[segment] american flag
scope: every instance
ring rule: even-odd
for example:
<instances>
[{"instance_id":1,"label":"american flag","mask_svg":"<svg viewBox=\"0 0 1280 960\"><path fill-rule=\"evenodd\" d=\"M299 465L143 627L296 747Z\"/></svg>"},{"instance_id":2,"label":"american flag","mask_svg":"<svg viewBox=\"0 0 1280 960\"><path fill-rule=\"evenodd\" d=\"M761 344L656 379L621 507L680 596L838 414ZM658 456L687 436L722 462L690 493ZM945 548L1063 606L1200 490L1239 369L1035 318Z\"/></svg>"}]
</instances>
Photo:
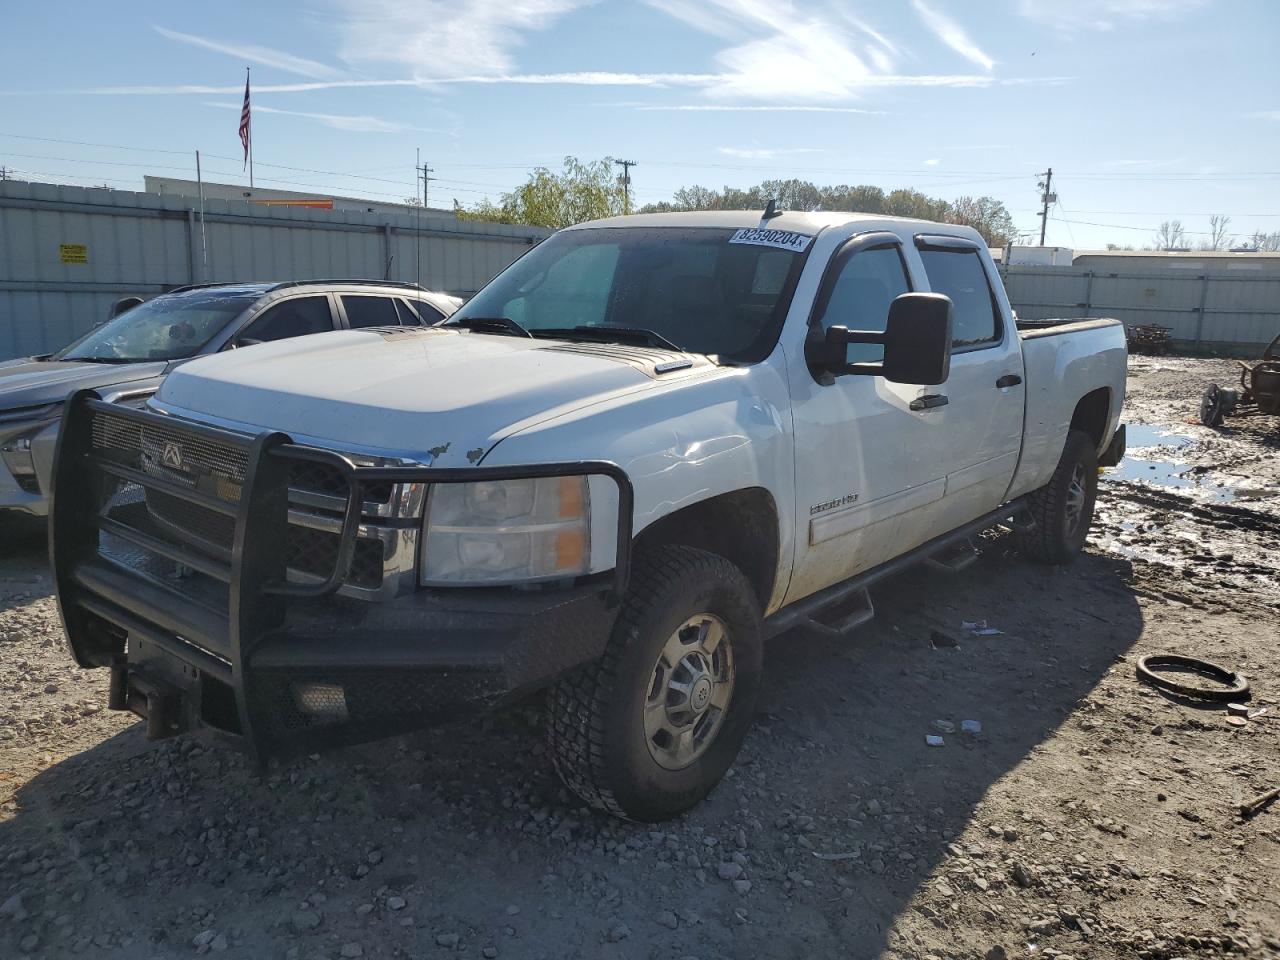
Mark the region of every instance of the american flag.
<instances>
[{"instance_id":1,"label":"american flag","mask_svg":"<svg viewBox=\"0 0 1280 960\"><path fill-rule=\"evenodd\" d=\"M244 161L247 166L251 136L251 118L249 77L247 69L246 74L246 86L239 128L239 134L244 150Z\"/></svg>"}]
</instances>

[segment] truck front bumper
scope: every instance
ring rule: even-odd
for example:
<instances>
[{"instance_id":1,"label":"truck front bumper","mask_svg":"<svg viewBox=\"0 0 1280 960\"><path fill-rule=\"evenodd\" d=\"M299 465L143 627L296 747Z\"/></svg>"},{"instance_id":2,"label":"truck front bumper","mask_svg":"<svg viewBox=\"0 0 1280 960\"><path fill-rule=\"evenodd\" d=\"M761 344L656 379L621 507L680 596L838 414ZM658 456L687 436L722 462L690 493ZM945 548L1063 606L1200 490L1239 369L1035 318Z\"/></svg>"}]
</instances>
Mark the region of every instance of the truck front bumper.
<instances>
[{"instance_id":1,"label":"truck front bumper","mask_svg":"<svg viewBox=\"0 0 1280 960\"><path fill-rule=\"evenodd\" d=\"M49 540L60 609L76 662L111 669L110 707L144 716L152 739L193 732L239 747L260 761L401 733L514 699L601 655L613 624L629 561L631 488L624 472L607 463L552 464L518 468L359 467L331 452L299 447L278 433L246 437L77 395L69 402L59 439ZM557 587L414 590L380 602L337 594L350 570L366 487L390 482L441 483L504 478L531 472L547 475L608 475L619 484L618 566L611 574ZM347 486L342 525L326 576L290 580L290 464L329 470ZM178 530L151 522L151 498L182 499L191 527L206 536L185 541ZM192 464L190 484L176 464Z\"/></svg>"}]
</instances>

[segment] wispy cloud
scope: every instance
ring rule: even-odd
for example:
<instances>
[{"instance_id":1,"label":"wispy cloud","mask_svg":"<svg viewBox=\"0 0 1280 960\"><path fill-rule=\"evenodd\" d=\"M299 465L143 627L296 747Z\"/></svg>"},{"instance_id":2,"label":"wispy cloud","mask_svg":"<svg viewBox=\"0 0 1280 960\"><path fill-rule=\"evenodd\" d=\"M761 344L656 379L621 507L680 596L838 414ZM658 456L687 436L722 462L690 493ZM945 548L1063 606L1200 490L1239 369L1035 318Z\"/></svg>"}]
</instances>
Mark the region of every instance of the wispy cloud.
<instances>
[{"instance_id":1,"label":"wispy cloud","mask_svg":"<svg viewBox=\"0 0 1280 960\"><path fill-rule=\"evenodd\" d=\"M923 165L928 166L938 166L941 162L941 158L933 158L931 159L927 159L923 161Z\"/></svg>"},{"instance_id":2,"label":"wispy cloud","mask_svg":"<svg viewBox=\"0 0 1280 960\"><path fill-rule=\"evenodd\" d=\"M1106 168L1121 168L1134 167L1157 168L1173 166L1178 166L1187 162L1187 157L1176 157L1157 160L1145 159L1117 159L1102 161L1099 165Z\"/></svg>"},{"instance_id":3,"label":"wispy cloud","mask_svg":"<svg viewBox=\"0 0 1280 960\"><path fill-rule=\"evenodd\" d=\"M750 105L704 104L655 105L630 103L622 105L644 112L723 112L746 113L813 113L869 115L887 115L886 111L849 107L821 105Z\"/></svg>"},{"instance_id":4,"label":"wispy cloud","mask_svg":"<svg viewBox=\"0 0 1280 960\"><path fill-rule=\"evenodd\" d=\"M948 15L929 5L923 0L912 0L912 5L917 15L929 30L947 46L965 58L987 70L991 70L996 62L982 50L970 37L963 27Z\"/></svg>"},{"instance_id":5,"label":"wispy cloud","mask_svg":"<svg viewBox=\"0 0 1280 960\"><path fill-rule=\"evenodd\" d=\"M462 74L498 74L511 72L514 67L513 51L524 43L527 33L545 29L564 15L584 5L591 0L338 0L338 7L344 11L341 56L352 64L390 63L406 69L417 79Z\"/></svg>"},{"instance_id":6,"label":"wispy cloud","mask_svg":"<svg viewBox=\"0 0 1280 960\"><path fill-rule=\"evenodd\" d=\"M1269 110L1265 111L1259 111L1248 114L1247 116L1254 119L1260 119L1280 122L1280 110Z\"/></svg>"},{"instance_id":7,"label":"wispy cloud","mask_svg":"<svg viewBox=\"0 0 1280 960\"><path fill-rule=\"evenodd\" d=\"M740 159L765 160L774 159L781 156L816 153L824 152L818 148L750 148L728 147L718 147L718 152L724 155Z\"/></svg>"},{"instance_id":8,"label":"wispy cloud","mask_svg":"<svg viewBox=\"0 0 1280 960\"><path fill-rule=\"evenodd\" d=\"M153 28L161 35L171 40L219 53L241 60L274 68L284 72L320 80L338 79L344 75L342 71L322 63L268 47L226 43L195 35L171 30L157 25Z\"/></svg>"},{"instance_id":9,"label":"wispy cloud","mask_svg":"<svg viewBox=\"0 0 1280 960\"><path fill-rule=\"evenodd\" d=\"M808 3L802 9L789 2L769 3L759 0L649 0L651 7L731 44L717 53L715 59L723 72L719 81L706 92L720 98L778 102L798 99L838 101L854 98L861 81L878 74L889 74L897 67L898 49L882 34L831 6Z\"/></svg>"},{"instance_id":10,"label":"wispy cloud","mask_svg":"<svg viewBox=\"0 0 1280 960\"><path fill-rule=\"evenodd\" d=\"M347 80L253 85L254 93L291 93L338 89L356 89L390 87L408 87L428 89L453 85L550 85L702 88L712 92L720 92L740 79L739 75L723 73L620 73L599 71L561 73L452 76L425 79ZM848 96L865 89L903 87L933 87L978 88L1015 85L1057 85L1076 79L1068 76L1021 78L998 78L987 75L886 74L844 79L844 88ZM119 85L49 92L106 95L225 95L243 92L243 86L178 84L174 85ZM771 109L817 110L817 105L764 105ZM30 91L0 91L0 95L30 95ZM823 107L840 113L852 108ZM707 104L708 109L721 109L721 105ZM879 111L856 111L874 114Z\"/></svg>"},{"instance_id":11,"label":"wispy cloud","mask_svg":"<svg viewBox=\"0 0 1280 960\"><path fill-rule=\"evenodd\" d=\"M1064 31L1088 30L1109 31L1126 21L1134 22L1154 19L1171 20L1205 6L1210 0L1068 0L1018 0L1017 11L1021 16Z\"/></svg>"},{"instance_id":12,"label":"wispy cloud","mask_svg":"<svg viewBox=\"0 0 1280 960\"><path fill-rule=\"evenodd\" d=\"M313 120L335 129L349 132L370 133L399 133L411 130L435 133L444 133L448 131L409 127L403 124L368 115L358 115L336 114L290 110L254 103L252 108L255 113L283 115ZM241 104L232 102L205 102L205 106L241 110Z\"/></svg>"}]
</instances>

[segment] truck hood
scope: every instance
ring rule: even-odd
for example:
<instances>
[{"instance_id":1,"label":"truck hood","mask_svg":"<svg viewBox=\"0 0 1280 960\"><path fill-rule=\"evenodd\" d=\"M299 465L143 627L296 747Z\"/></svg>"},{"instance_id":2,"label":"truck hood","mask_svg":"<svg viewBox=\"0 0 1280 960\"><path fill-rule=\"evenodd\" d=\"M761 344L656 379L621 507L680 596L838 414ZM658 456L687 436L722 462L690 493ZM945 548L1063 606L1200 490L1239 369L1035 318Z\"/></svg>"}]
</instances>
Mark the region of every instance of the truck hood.
<instances>
[{"instance_id":1,"label":"truck hood","mask_svg":"<svg viewBox=\"0 0 1280 960\"><path fill-rule=\"evenodd\" d=\"M276 344L266 344L193 360L169 374L155 400L157 408L174 414L250 430L284 430L296 439L343 450L394 455L443 466L474 464L512 430L627 392L651 389L660 383L709 372L715 367L704 357L638 347L528 339L436 328L424 329L339 331ZM679 369L662 372L668 363Z\"/></svg>"},{"instance_id":2,"label":"truck hood","mask_svg":"<svg viewBox=\"0 0 1280 960\"><path fill-rule=\"evenodd\" d=\"M39 406L64 400L70 393L82 389L100 389L160 376L167 365L163 362L109 364L24 358L0 362L0 411Z\"/></svg>"}]
</instances>

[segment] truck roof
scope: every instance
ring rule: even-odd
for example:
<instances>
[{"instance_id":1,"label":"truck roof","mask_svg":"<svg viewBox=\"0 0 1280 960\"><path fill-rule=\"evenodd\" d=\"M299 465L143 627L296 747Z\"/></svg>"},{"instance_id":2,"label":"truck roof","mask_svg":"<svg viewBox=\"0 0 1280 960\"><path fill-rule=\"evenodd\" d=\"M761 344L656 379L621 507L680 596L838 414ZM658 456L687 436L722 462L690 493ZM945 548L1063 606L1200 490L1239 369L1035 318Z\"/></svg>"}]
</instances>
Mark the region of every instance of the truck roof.
<instances>
[{"instance_id":1,"label":"truck roof","mask_svg":"<svg viewBox=\"0 0 1280 960\"><path fill-rule=\"evenodd\" d=\"M567 229L586 229L608 227L673 227L764 228L814 234L825 228L863 222L883 225L887 228L900 224L908 227L909 232L920 232L918 226L926 226L929 232L978 240L978 234L971 227L869 213L784 211L762 223L762 210L743 210L738 211L705 211L641 214L608 218L580 224Z\"/></svg>"}]
</instances>

